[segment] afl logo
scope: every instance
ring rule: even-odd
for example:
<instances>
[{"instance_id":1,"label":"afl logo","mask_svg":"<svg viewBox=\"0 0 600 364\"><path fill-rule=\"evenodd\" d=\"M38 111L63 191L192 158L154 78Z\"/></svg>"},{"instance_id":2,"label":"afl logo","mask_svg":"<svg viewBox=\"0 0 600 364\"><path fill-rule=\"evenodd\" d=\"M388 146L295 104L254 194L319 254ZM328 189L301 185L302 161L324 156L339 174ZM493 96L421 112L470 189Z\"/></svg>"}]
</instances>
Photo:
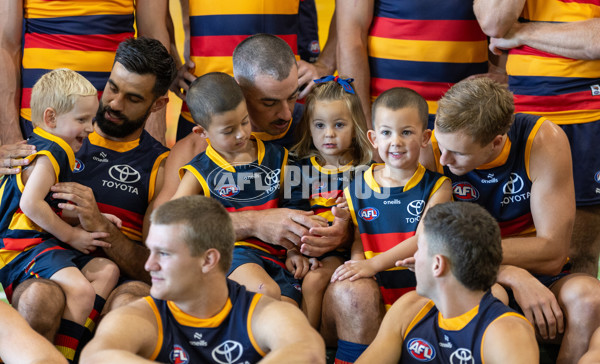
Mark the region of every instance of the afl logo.
<instances>
[{"instance_id":1,"label":"afl logo","mask_svg":"<svg viewBox=\"0 0 600 364\"><path fill-rule=\"evenodd\" d=\"M115 165L110 168L108 172L111 178L119 182L126 183L133 183L138 182L141 178L140 173L129 165Z\"/></svg>"},{"instance_id":2,"label":"afl logo","mask_svg":"<svg viewBox=\"0 0 600 364\"><path fill-rule=\"evenodd\" d=\"M412 357L422 362L428 362L435 358L436 353L434 347L430 343L423 339L419 338L414 338L409 341L407 345L408 351Z\"/></svg>"},{"instance_id":3,"label":"afl logo","mask_svg":"<svg viewBox=\"0 0 600 364\"><path fill-rule=\"evenodd\" d=\"M459 182L454 184L453 185L453 193L455 197L459 200L466 201L473 201L479 199L479 193L477 189L468 182Z\"/></svg>"},{"instance_id":4,"label":"afl logo","mask_svg":"<svg viewBox=\"0 0 600 364\"><path fill-rule=\"evenodd\" d=\"M600 171L599 171L595 174L594 178L597 183L600 183Z\"/></svg>"},{"instance_id":5,"label":"afl logo","mask_svg":"<svg viewBox=\"0 0 600 364\"><path fill-rule=\"evenodd\" d=\"M76 159L75 162L74 170L73 171L74 173L78 173L84 170L84 164L78 159Z\"/></svg>"},{"instance_id":6,"label":"afl logo","mask_svg":"<svg viewBox=\"0 0 600 364\"><path fill-rule=\"evenodd\" d=\"M503 193L506 195L516 194L520 192L523 188L524 187L524 183L523 179L519 175L515 173L511 173L509 180L503 187Z\"/></svg>"},{"instance_id":7,"label":"afl logo","mask_svg":"<svg viewBox=\"0 0 600 364\"><path fill-rule=\"evenodd\" d=\"M424 209L425 205L425 201L423 200L415 200L411 202L410 202L407 207L407 212L412 215L415 216L420 216Z\"/></svg>"},{"instance_id":8,"label":"afl logo","mask_svg":"<svg viewBox=\"0 0 600 364\"><path fill-rule=\"evenodd\" d=\"M212 357L217 363L222 364L232 364L237 362L241 357L243 353L243 349L242 344L236 341L227 340L215 348L212 352Z\"/></svg>"},{"instance_id":9,"label":"afl logo","mask_svg":"<svg viewBox=\"0 0 600 364\"><path fill-rule=\"evenodd\" d=\"M238 186L233 184L228 184L230 185L225 185L221 187L218 191L218 194L222 197L232 197L236 195L240 192L240 190Z\"/></svg>"},{"instance_id":10,"label":"afl logo","mask_svg":"<svg viewBox=\"0 0 600 364\"><path fill-rule=\"evenodd\" d=\"M172 364L187 364L189 361L189 356L185 350L180 346L178 345L174 345L169 357Z\"/></svg>"},{"instance_id":11,"label":"afl logo","mask_svg":"<svg viewBox=\"0 0 600 364\"><path fill-rule=\"evenodd\" d=\"M366 221L370 221L374 220L379 217L379 212L376 208L369 207L365 208L364 208L359 211L359 215L362 219Z\"/></svg>"},{"instance_id":12,"label":"afl logo","mask_svg":"<svg viewBox=\"0 0 600 364\"><path fill-rule=\"evenodd\" d=\"M318 41L316 40L314 40L310 43L309 48L310 52L314 54L316 54L320 52L320 46Z\"/></svg>"}]
</instances>

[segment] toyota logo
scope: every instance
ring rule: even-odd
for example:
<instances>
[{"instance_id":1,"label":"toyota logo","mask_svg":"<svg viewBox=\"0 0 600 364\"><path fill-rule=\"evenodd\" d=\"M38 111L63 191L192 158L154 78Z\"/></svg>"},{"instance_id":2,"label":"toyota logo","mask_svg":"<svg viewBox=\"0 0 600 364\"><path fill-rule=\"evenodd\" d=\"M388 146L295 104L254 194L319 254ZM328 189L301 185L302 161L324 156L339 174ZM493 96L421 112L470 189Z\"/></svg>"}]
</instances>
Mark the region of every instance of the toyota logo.
<instances>
[{"instance_id":1,"label":"toyota logo","mask_svg":"<svg viewBox=\"0 0 600 364\"><path fill-rule=\"evenodd\" d=\"M474 360L472 356L471 351L465 348L459 348L451 354L450 359L450 363L453 364L469 364L474 363Z\"/></svg>"},{"instance_id":2,"label":"toyota logo","mask_svg":"<svg viewBox=\"0 0 600 364\"><path fill-rule=\"evenodd\" d=\"M217 363L224 364L232 364L236 362L241 357L243 353L243 347L239 342L228 340L221 344L212 351L212 357Z\"/></svg>"},{"instance_id":3,"label":"toyota logo","mask_svg":"<svg viewBox=\"0 0 600 364\"><path fill-rule=\"evenodd\" d=\"M110 168L108 174L109 172L110 177L119 182L126 183L134 183L140 181L141 177L139 172L128 165L115 165Z\"/></svg>"},{"instance_id":4,"label":"toyota logo","mask_svg":"<svg viewBox=\"0 0 600 364\"><path fill-rule=\"evenodd\" d=\"M420 216L425 206L425 201L423 200L414 200L408 204L407 209L408 213L414 216Z\"/></svg>"},{"instance_id":5,"label":"toyota logo","mask_svg":"<svg viewBox=\"0 0 600 364\"><path fill-rule=\"evenodd\" d=\"M509 181L503 186L503 192L505 195L508 194L516 194L520 192L523 188L524 187L524 183L523 179L519 175L515 173L511 173Z\"/></svg>"}]
</instances>

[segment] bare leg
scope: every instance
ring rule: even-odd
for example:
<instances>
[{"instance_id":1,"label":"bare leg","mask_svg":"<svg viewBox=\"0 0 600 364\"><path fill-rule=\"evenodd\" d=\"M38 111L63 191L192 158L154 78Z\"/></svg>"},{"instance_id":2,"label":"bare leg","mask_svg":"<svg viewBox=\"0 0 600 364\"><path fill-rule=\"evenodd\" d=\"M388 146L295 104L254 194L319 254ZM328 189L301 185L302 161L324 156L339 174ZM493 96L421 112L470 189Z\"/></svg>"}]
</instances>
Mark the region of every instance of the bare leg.
<instances>
[{"instance_id":1,"label":"bare leg","mask_svg":"<svg viewBox=\"0 0 600 364\"><path fill-rule=\"evenodd\" d=\"M122 284L115 288L109 296L104 307L102 314L103 315L119 307L123 306L140 298L150 295L150 286L144 282L138 281L131 281Z\"/></svg>"},{"instance_id":2,"label":"bare leg","mask_svg":"<svg viewBox=\"0 0 600 364\"><path fill-rule=\"evenodd\" d=\"M318 330L321 322L322 303L325 290L333 273L337 267L343 263L341 258L332 256L321 259L322 267L321 267L313 271L309 271L302 282L302 309L312 326Z\"/></svg>"},{"instance_id":3,"label":"bare leg","mask_svg":"<svg viewBox=\"0 0 600 364\"><path fill-rule=\"evenodd\" d=\"M33 329L47 339L52 343L60 324L66 302L64 293L58 284L52 281L39 278L41 279L30 279L18 285L13 293L12 304Z\"/></svg>"},{"instance_id":4,"label":"bare leg","mask_svg":"<svg viewBox=\"0 0 600 364\"><path fill-rule=\"evenodd\" d=\"M115 263L105 258L94 258L85 265L81 271L85 277L93 287L96 294L105 299L107 298L116 285L119 278L119 270Z\"/></svg>"},{"instance_id":5,"label":"bare leg","mask_svg":"<svg viewBox=\"0 0 600 364\"><path fill-rule=\"evenodd\" d=\"M278 285L267 273L262 267L257 264L252 263L248 263L240 266L233 271L228 277L230 279L246 287L250 291L264 294L278 300L281 300L281 291Z\"/></svg>"},{"instance_id":6,"label":"bare leg","mask_svg":"<svg viewBox=\"0 0 600 364\"><path fill-rule=\"evenodd\" d=\"M571 247L569 255L572 263L572 272L577 273L587 273L594 277L598 276L598 267L600 251L600 205L577 207L576 214L572 237Z\"/></svg>"}]
</instances>

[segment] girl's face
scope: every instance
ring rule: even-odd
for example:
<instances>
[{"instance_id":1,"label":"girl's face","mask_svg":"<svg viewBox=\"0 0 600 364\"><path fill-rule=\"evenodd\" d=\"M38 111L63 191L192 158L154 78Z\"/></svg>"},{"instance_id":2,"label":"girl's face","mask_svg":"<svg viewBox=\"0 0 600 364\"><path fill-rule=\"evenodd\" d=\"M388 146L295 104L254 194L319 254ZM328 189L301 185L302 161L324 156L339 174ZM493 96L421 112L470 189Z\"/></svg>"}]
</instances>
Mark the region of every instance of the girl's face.
<instances>
[{"instance_id":1,"label":"girl's face","mask_svg":"<svg viewBox=\"0 0 600 364\"><path fill-rule=\"evenodd\" d=\"M353 120L349 109L346 103L342 100L333 100L329 101L315 101L312 117L310 121L310 131L314 145L328 165L339 166L348 162L348 160L342 161L343 158L349 154L354 134Z\"/></svg>"}]
</instances>

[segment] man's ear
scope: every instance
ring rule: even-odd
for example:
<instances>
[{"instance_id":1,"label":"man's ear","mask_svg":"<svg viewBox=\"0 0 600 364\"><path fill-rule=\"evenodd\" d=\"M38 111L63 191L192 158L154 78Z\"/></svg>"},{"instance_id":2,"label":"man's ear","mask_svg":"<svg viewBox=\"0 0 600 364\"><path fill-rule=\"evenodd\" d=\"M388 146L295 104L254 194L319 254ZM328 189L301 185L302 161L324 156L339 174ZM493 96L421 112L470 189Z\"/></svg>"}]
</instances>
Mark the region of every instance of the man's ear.
<instances>
[{"instance_id":1,"label":"man's ear","mask_svg":"<svg viewBox=\"0 0 600 364\"><path fill-rule=\"evenodd\" d=\"M494 149L498 148L502 148L503 146L503 135L498 135L492 140L492 144Z\"/></svg>"},{"instance_id":2,"label":"man's ear","mask_svg":"<svg viewBox=\"0 0 600 364\"><path fill-rule=\"evenodd\" d=\"M166 106L169 101L169 97L166 95L162 96L161 96L156 99L151 107L151 112L155 112L161 109Z\"/></svg>"},{"instance_id":3,"label":"man's ear","mask_svg":"<svg viewBox=\"0 0 600 364\"><path fill-rule=\"evenodd\" d=\"M216 249L212 248L210 249L209 249L203 253L202 266L202 271L203 273L207 273L219 266L220 256L220 252Z\"/></svg>"},{"instance_id":4,"label":"man's ear","mask_svg":"<svg viewBox=\"0 0 600 364\"><path fill-rule=\"evenodd\" d=\"M44 111L42 116L44 125L48 127L49 128L54 129L56 126L56 111L49 107L44 110Z\"/></svg>"},{"instance_id":5,"label":"man's ear","mask_svg":"<svg viewBox=\"0 0 600 364\"><path fill-rule=\"evenodd\" d=\"M433 266L432 268L434 277L440 277L444 275L449 268L449 263L447 260L447 258L442 255L438 254L436 254L433 258Z\"/></svg>"}]
</instances>

